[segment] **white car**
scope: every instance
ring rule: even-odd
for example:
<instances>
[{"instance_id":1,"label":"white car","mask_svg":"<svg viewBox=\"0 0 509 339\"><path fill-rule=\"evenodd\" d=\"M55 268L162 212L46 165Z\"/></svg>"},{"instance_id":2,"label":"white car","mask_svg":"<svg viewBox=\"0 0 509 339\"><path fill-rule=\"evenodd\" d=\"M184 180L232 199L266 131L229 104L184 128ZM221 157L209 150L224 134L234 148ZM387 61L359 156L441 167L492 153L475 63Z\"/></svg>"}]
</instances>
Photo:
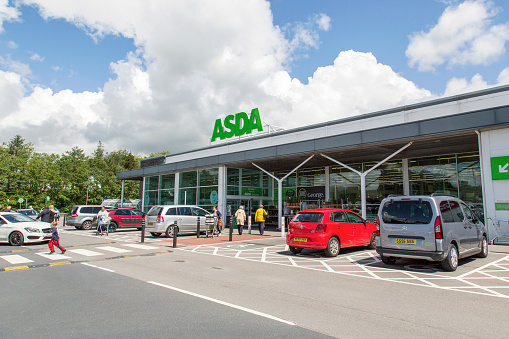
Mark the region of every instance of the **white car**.
<instances>
[{"instance_id":1,"label":"white car","mask_svg":"<svg viewBox=\"0 0 509 339\"><path fill-rule=\"evenodd\" d=\"M8 242L10 245L17 246L27 243L47 241L51 240L52 235L51 232L51 228L49 223L35 221L29 217L19 213L5 212L0 212L0 242Z\"/></svg>"}]
</instances>

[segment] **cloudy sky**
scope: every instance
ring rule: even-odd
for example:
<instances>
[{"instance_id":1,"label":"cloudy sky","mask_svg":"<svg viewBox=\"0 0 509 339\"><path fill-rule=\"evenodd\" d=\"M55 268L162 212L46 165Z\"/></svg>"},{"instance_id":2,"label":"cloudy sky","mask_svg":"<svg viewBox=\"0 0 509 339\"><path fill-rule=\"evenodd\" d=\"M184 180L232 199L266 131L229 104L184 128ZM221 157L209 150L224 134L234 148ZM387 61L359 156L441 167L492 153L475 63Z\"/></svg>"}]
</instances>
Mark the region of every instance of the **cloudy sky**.
<instances>
[{"instance_id":1,"label":"cloudy sky","mask_svg":"<svg viewBox=\"0 0 509 339\"><path fill-rule=\"evenodd\" d=\"M485 1L319 0L146 0L142 1L112 0L0 0L0 141L5 142L18 133L35 145L37 151L61 153L76 145L90 153L101 139L108 151L126 149L140 155L166 150L176 153L209 145L215 119L258 107L264 122L288 129L509 83L509 66L506 43L509 38L509 2L501 0Z\"/></svg>"}]
</instances>

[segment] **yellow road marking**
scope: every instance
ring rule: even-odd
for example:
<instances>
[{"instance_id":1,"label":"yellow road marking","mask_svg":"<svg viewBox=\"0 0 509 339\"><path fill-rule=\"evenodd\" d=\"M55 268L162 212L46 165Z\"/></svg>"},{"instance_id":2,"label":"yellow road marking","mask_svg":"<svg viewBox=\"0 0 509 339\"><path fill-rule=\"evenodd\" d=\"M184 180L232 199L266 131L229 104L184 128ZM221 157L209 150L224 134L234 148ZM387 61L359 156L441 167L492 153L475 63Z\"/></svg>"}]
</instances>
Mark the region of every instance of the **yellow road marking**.
<instances>
[{"instance_id":1,"label":"yellow road marking","mask_svg":"<svg viewBox=\"0 0 509 339\"><path fill-rule=\"evenodd\" d=\"M23 249L21 250L12 250L13 253L18 252L26 252L30 250L28 249Z\"/></svg>"},{"instance_id":2,"label":"yellow road marking","mask_svg":"<svg viewBox=\"0 0 509 339\"><path fill-rule=\"evenodd\" d=\"M18 266L16 267L8 267L4 268L5 271L9 271L18 270L27 269L30 267L26 266Z\"/></svg>"},{"instance_id":3,"label":"yellow road marking","mask_svg":"<svg viewBox=\"0 0 509 339\"><path fill-rule=\"evenodd\" d=\"M58 262L50 263L50 266L54 266L61 265L71 264L71 262L69 261L64 261L62 262Z\"/></svg>"}]
</instances>

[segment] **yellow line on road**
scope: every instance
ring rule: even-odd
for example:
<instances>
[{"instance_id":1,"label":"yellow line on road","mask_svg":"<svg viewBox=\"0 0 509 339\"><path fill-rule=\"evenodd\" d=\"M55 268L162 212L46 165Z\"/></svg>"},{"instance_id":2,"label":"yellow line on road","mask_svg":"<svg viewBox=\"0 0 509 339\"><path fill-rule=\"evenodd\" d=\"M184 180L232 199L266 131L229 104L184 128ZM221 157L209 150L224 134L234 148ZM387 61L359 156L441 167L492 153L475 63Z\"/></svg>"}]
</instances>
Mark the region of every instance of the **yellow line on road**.
<instances>
[{"instance_id":1,"label":"yellow line on road","mask_svg":"<svg viewBox=\"0 0 509 339\"><path fill-rule=\"evenodd\" d=\"M18 266L16 267L8 267L4 268L5 271L9 271L18 270L27 269L30 267L28 266Z\"/></svg>"},{"instance_id":2,"label":"yellow line on road","mask_svg":"<svg viewBox=\"0 0 509 339\"><path fill-rule=\"evenodd\" d=\"M21 250L12 250L13 253L18 252L26 252L30 250L28 249L23 249Z\"/></svg>"},{"instance_id":3,"label":"yellow line on road","mask_svg":"<svg viewBox=\"0 0 509 339\"><path fill-rule=\"evenodd\" d=\"M50 266L54 266L61 265L71 264L71 262L69 261L62 261L64 262L60 262L50 263Z\"/></svg>"}]
</instances>

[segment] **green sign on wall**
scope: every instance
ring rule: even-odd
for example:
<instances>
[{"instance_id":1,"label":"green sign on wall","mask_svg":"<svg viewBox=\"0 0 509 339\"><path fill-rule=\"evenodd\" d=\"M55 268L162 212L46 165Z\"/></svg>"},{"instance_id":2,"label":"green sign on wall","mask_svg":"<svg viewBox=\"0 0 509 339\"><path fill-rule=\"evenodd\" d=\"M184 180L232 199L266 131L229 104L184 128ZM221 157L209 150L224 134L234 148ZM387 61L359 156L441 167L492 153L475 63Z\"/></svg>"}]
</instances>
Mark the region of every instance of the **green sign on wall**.
<instances>
[{"instance_id":1,"label":"green sign on wall","mask_svg":"<svg viewBox=\"0 0 509 339\"><path fill-rule=\"evenodd\" d=\"M491 159L491 163L492 179L495 180L509 180L509 156L505 156L501 157L492 157Z\"/></svg>"},{"instance_id":2,"label":"green sign on wall","mask_svg":"<svg viewBox=\"0 0 509 339\"><path fill-rule=\"evenodd\" d=\"M242 196L262 196L262 188L256 187L242 187L242 188L241 192Z\"/></svg>"}]
</instances>

